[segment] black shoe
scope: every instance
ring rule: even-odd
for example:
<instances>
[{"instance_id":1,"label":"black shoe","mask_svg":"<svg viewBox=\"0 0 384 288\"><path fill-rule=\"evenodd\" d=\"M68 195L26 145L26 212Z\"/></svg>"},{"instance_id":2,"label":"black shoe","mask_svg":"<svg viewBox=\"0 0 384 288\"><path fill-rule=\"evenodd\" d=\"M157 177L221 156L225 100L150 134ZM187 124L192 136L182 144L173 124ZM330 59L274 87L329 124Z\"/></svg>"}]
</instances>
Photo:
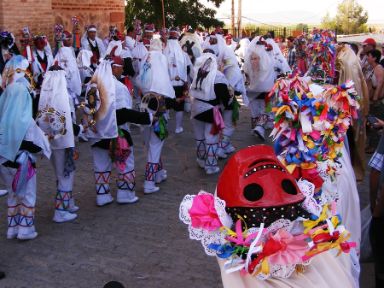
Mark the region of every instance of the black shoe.
<instances>
[{"instance_id":1,"label":"black shoe","mask_svg":"<svg viewBox=\"0 0 384 288\"><path fill-rule=\"evenodd\" d=\"M5 273L1 271L0 272L0 279L6 278L5 277Z\"/></svg>"}]
</instances>

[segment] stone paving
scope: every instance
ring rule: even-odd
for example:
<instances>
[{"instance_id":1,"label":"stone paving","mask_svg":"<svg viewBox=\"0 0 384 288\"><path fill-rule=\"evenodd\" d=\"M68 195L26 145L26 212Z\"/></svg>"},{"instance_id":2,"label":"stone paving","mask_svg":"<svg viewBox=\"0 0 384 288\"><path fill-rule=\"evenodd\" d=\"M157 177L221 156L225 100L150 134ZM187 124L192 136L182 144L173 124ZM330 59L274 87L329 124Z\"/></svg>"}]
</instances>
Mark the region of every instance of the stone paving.
<instances>
[{"instance_id":1,"label":"stone paving","mask_svg":"<svg viewBox=\"0 0 384 288\"><path fill-rule=\"evenodd\" d=\"M16 240L6 240L6 197L0 198L0 271L5 271L7 277L0 281L0 287L9 288L42 288L49 287L64 288L69 287L86 288L90 287L101 288L107 281L116 280L131 288L140 287L153 288L180 287L187 288L191 287L211 288L222 287L218 266L214 258L206 256L200 243L188 239L187 227L178 220L178 206L185 194L194 194L202 189L213 193L218 175L207 176L196 164L193 135L189 119L185 116L184 123L185 133L174 135L174 117L170 123L170 136L166 141L163 153L164 166L168 171L168 180L161 184L161 192L150 195L143 195L142 188L144 169L146 159L139 128L134 126L132 131L135 148L137 179L136 191L140 199L139 203L132 205L119 205L114 203L102 208L96 206L91 154L88 143L79 143L80 160L76 162L77 168L74 190L74 196L80 208L78 219L71 223L57 224L52 222L54 209L55 179L49 161L43 159L38 161L38 197L36 213L36 226L39 236L33 241L23 242ZM232 142L239 148L261 142L249 132L249 110L244 109ZM363 264L362 283L361 287L368 288L373 287L373 276L372 263ZM367 204L367 180L359 186L363 204ZM220 167L226 163L222 159ZM112 185L113 189L115 195L116 187Z\"/></svg>"}]
</instances>

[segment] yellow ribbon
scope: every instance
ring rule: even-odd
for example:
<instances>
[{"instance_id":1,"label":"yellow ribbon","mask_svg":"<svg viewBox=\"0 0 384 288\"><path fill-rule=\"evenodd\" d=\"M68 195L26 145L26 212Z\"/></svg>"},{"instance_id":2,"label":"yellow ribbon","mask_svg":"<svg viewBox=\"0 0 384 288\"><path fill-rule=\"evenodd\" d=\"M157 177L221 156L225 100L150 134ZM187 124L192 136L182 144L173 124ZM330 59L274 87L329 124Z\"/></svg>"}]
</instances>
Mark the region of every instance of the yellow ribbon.
<instances>
[{"instance_id":1,"label":"yellow ribbon","mask_svg":"<svg viewBox=\"0 0 384 288\"><path fill-rule=\"evenodd\" d=\"M300 164L301 168L306 170L313 169L317 167L317 164L315 163L304 162Z\"/></svg>"},{"instance_id":2,"label":"yellow ribbon","mask_svg":"<svg viewBox=\"0 0 384 288\"><path fill-rule=\"evenodd\" d=\"M318 225L319 225L319 223L327 219L328 205L324 205L323 209L320 215L317 220L307 220L303 222L303 223L304 229L305 227L304 233L308 233L310 230Z\"/></svg>"},{"instance_id":3,"label":"yellow ribbon","mask_svg":"<svg viewBox=\"0 0 384 288\"><path fill-rule=\"evenodd\" d=\"M270 271L269 263L268 262L267 258L265 258L261 261L261 265L258 266L260 267L256 270L255 271L252 275L253 276L257 275L261 273L265 275L269 275Z\"/></svg>"},{"instance_id":4,"label":"yellow ribbon","mask_svg":"<svg viewBox=\"0 0 384 288\"><path fill-rule=\"evenodd\" d=\"M220 231L225 231L228 236L233 237L237 237L237 233L229 228L225 226L221 226L223 227L220 227ZM245 239L248 235L248 231L246 223L242 216L238 215L237 214L238 219L239 219L244 223L245 227L244 231L242 231L242 234ZM236 225L235 226L236 228Z\"/></svg>"},{"instance_id":5,"label":"yellow ribbon","mask_svg":"<svg viewBox=\"0 0 384 288\"><path fill-rule=\"evenodd\" d=\"M291 108L289 106L285 105L283 106L281 106L278 110L277 108L276 115L277 116L278 116L283 113L287 111L288 111L292 114L293 114Z\"/></svg>"},{"instance_id":6,"label":"yellow ribbon","mask_svg":"<svg viewBox=\"0 0 384 288\"><path fill-rule=\"evenodd\" d=\"M329 233L329 229L327 228L323 229L319 229L313 232L311 236L313 238L318 235L324 233ZM339 223L339 218L337 216L333 216L330 221L331 221L331 222L333 226L333 227L337 227L340 222Z\"/></svg>"},{"instance_id":7,"label":"yellow ribbon","mask_svg":"<svg viewBox=\"0 0 384 288\"><path fill-rule=\"evenodd\" d=\"M228 236L235 237L237 236L237 234L229 228L225 226L221 226L223 227L220 227L220 231L225 231Z\"/></svg>"},{"instance_id":8,"label":"yellow ribbon","mask_svg":"<svg viewBox=\"0 0 384 288\"><path fill-rule=\"evenodd\" d=\"M297 166L296 164L288 164L290 165L285 165L287 171L291 174L293 173Z\"/></svg>"}]
</instances>

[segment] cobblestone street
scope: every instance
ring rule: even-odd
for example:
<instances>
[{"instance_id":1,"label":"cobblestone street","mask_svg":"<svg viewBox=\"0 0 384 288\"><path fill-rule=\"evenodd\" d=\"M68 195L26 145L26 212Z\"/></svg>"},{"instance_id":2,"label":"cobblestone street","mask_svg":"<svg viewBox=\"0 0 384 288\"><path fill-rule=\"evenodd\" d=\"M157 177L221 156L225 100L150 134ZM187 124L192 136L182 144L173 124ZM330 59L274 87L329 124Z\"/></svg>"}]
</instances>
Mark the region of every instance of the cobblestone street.
<instances>
[{"instance_id":1,"label":"cobblestone street","mask_svg":"<svg viewBox=\"0 0 384 288\"><path fill-rule=\"evenodd\" d=\"M96 206L91 154L88 143L79 143L80 159L76 162L77 166L74 190L74 196L79 207L78 219L71 223L57 224L52 222L54 210L55 178L50 163L45 159L38 161L38 194L36 214L36 226L39 236L34 240L26 242L15 240L6 240L6 197L0 198L0 271L5 271L7 277L0 281L0 287L13 288L31 287L36 288L54 287L61 288L71 287L82 288L102 288L105 283L112 280L120 281L128 288L143 287L147 288L188 287L211 288L222 287L218 267L215 258L206 256L200 243L189 240L187 227L179 221L178 214L179 205L185 194L195 194L201 189L210 192L214 192L218 175L208 176L195 163L195 144L188 116L184 118L184 133L174 135L174 113L172 119L169 126L170 136L166 140L163 152L163 163L168 172L168 180L160 185L160 192L152 195L143 195L144 169L146 160L139 128L132 126L132 133L135 149L137 181L136 191L141 201L132 205L119 205L115 202L102 208ZM249 132L249 110L244 109L233 139L234 145L239 148L258 143L258 139ZM373 268L371 262L363 265L361 288L373 288ZM359 187L362 207L368 204L368 186L367 177ZM220 167L224 165L226 161L220 160ZM116 188L114 184L112 194L115 195Z\"/></svg>"}]
</instances>

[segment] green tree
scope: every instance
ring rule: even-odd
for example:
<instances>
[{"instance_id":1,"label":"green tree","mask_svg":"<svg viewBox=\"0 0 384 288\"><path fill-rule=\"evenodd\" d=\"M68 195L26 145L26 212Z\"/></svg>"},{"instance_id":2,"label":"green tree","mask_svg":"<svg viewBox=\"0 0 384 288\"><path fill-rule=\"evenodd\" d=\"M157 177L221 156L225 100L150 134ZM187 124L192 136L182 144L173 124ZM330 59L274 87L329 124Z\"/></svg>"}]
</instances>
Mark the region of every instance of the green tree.
<instances>
[{"instance_id":1,"label":"green tree","mask_svg":"<svg viewBox=\"0 0 384 288\"><path fill-rule=\"evenodd\" d=\"M328 11L327 13L322 19L321 24L321 28L326 29L332 30L336 30L337 29L337 25L336 20L337 19L330 17L330 15Z\"/></svg>"},{"instance_id":2,"label":"green tree","mask_svg":"<svg viewBox=\"0 0 384 288\"><path fill-rule=\"evenodd\" d=\"M354 0L345 0L340 4L338 5L336 17L332 18L330 17L328 12L322 21L322 28L337 29L338 33L345 34L349 34L367 32L368 28L366 24L368 20L368 14L366 10L359 4Z\"/></svg>"},{"instance_id":3,"label":"green tree","mask_svg":"<svg viewBox=\"0 0 384 288\"><path fill-rule=\"evenodd\" d=\"M295 30L300 31L308 31L308 25L306 24L300 23L296 25Z\"/></svg>"},{"instance_id":4,"label":"green tree","mask_svg":"<svg viewBox=\"0 0 384 288\"><path fill-rule=\"evenodd\" d=\"M194 27L202 26L207 28L217 26L223 26L224 22L215 19L216 10L208 8L202 4L197 0L164 0L165 17L167 27L173 26L190 25ZM128 0L126 7L126 25L131 25L135 19L140 19L144 23L154 23L158 27L162 27L162 5L161 0ZM214 3L216 7L217 7L225 0L208 0Z\"/></svg>"}]
</instances>

